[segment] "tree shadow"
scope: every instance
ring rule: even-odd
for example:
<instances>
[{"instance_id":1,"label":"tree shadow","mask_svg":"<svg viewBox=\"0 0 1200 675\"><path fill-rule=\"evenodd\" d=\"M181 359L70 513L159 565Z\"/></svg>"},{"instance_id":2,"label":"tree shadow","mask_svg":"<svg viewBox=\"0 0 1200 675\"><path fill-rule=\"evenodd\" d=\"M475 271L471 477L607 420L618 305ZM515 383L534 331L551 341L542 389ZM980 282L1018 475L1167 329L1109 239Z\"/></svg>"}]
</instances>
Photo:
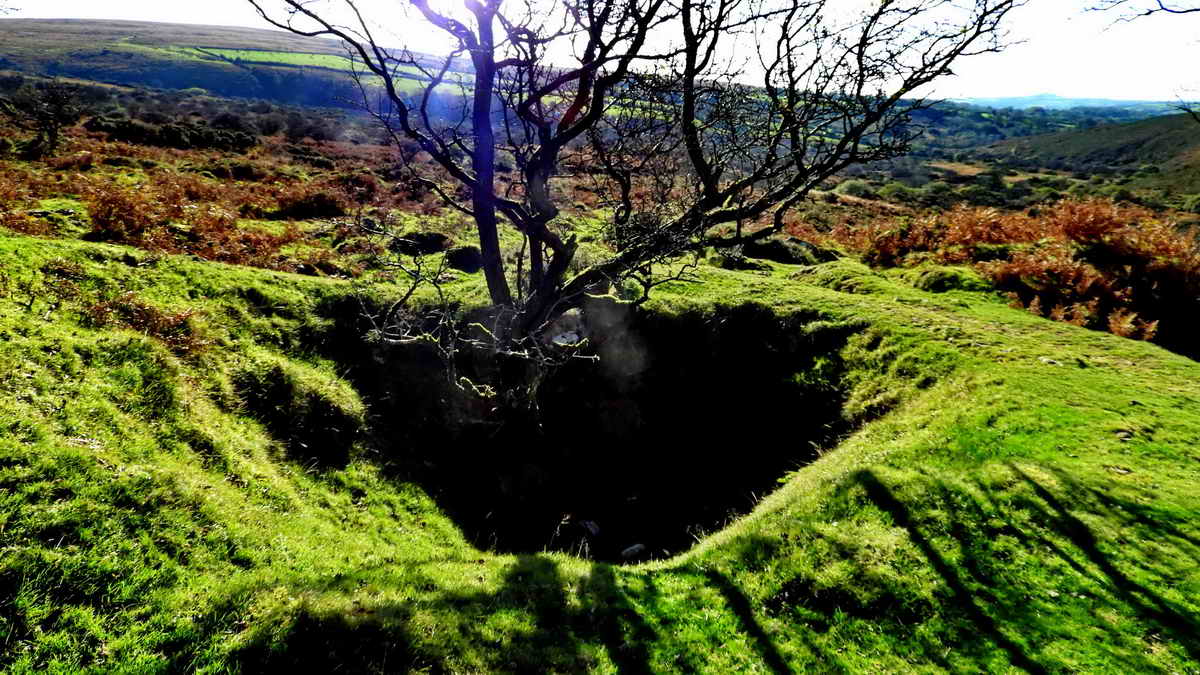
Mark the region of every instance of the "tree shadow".
<instances>
[{"instance_id":1,"label":"tree shadow","mask_svg":"<svg viewBox=\"0 0 1200 675\"><path fill-rule=\"evenodd\" d=\"M564 579L556 560L543 555L521 555L503 572L498 588L478 591L450 588L426 571L426 566L483 562L458 559L433 560L411 565L381 565L331 579L319 585L290 591L295 594L347 593L373 583L419 589L411 602L355 607L351 612L333 612L304 607L283 625L256 637L232 655L233 664L248 672L302 671L307 672L447 672L459 669L508 672L582 672L596 669L596 648L604 649L622 672L653 673L648 648L660 638L633 605L611 566L596 562L585 576ZM194 623L198 632L214 636L232 633L249 597L279 587L273 583L242 589L214 605ZM173 669L189 671L198 655L180 641ZM515 617L522 627L491 625ZM430 633L428 616L436 616L437 631Z\"/></svg>"},{"instance_id":2,"label":"tree shadow","mask_svg":"<svg viewBox=\"0 0 1200 675\"><path fill-rule=\"evenodd\" d=\"M1027 649L1004 633L997 622L977 599L977 593L970 590L955 566L950 564L913 519L908 508L870 471L858 473L858 480L865 488L870 499L882 510L890 514L894 523L908 531L911 539L950 589L952 606L964 613L985 638L1003 649L1014 666L1031 673L1048 673L1047 668L1027 654Z\"/></svg>"},{"instance_id":3,"label":"tree shadow","mask_svg":"<svg viewBox=\"0 0 1200 675\"><path fill-rule=\"evenodd\" d=\"M1080 553L1098 569L1109 586L1116 590L1117 594L1146 621L1177 641L1193 660L1200 660L1200 621L1144 585L1138 583L1123 571L1102 551L1100 542L1091 529L1071 512L1062 501L1048 489L1017 466L1010 464L1010 469L1026 483L1049 508L1043 510L1045 522L1061 535L1069 540ZM1162 524L1139 515L1143 524L1161 532ZM1167 525L1167 531L1188 541L1192 540ZM1095 490L1086 490L1094 496Z\"/></svg>"},{"instance_id":4,"label":"tree shadow","mask_svg":"<svg viewBox=\"0 0 1200 675\"><path fill-rule=\"evenodd\" d=\"M1009 465L1015 480L1029 487L1032 493L1000 494L977 481L967 490L940 481L931 486L944 517L931 521L917 520L909 506L871 471L860 472L856 479L866 490L868 498L904 530L950 591L942 604L942 613L960 612L979 635L959 646L966 650L978 639L1000 647L1014 666L1034 673L1073 667L1041 646L1051 641L1069 641L1079 638L1067 632L1080 626L1065 619L1066 613L1120 607L1102 602L1108 592L1146 627L1149 635L1168 636L1191 660L1200 657L1200 625L1193 613L1132 578L1123 568L1134 563L1127 554L1117 558L1107 553L1096 534L1065 505L1118 522L1135 521L1145 528L1141 535L1157 542L1167 538L1190 559L1192 537L1172 524L1150 517L1142 510L1123 511L1125 505L1061 474L1061 487L1052 490L1016 466ZM1091 629L1108 631L1108 656L1131 671L1153 670L1162 667L1151 659L1140 636L1129 635L1117 623L1089 622ZM1053 566L1044 569L1057 586L1042 589L1029 587L1013 576L1012 555L1029 555L1044 558L1046 553L1069 569L1078 582L1054 575ZM1132 559L1152 559L1147 554L1133 554ZM1072 586L1083 592L1071 597ZM1016 544L1000 544L1005 537ZM999 499L1011 500L1002 508ZM1164 588L1171 581L1163 576Z\"/></svg>"},{"instance_id":5,"label":"tree shadow","mask_svg":"<svg viewBox=\"0 0 1200 675\"><path fill-rule=\"evenodd\" d=\"M619 567L595 561L587 570L564 575L557 560L543 555L517 556L502 573L499 586L480 591L455 588L421 570L427 565L471 563L463 560L429 561L402 571L395 565L383 565L331 580L318 587L290 590L295 594L343 593L372 584L403 584L421 590L409 601L361 607L356 603L350 613L303 607L281 625L263 632L233 654L230 666L249 672L296 670L308 672L450 672L462 670L488 672L590 672L603 666L602 653L621 673L701 672L712 668L694 638L673 633L668 603L678 609L681 598L692 612L718 594L736 617L738 627L770 673L796 673L757 618L750 598L725 575L715 572L625 572ZM278 588L274 583L247 589L215 606L196 623L197 629L217 639L232 632L250 596ZM687 582L667 603L654 579L662 573ZM188 671L195 662L195 650L176 659L173 668ZM733 635L723 633L711 635L707 649L719 649ZM500 625L511 620L518 626Z\"/></svg>"},{"instance_id":6,"label":"tree shadow","mask_svg":"<svg viewBox=\"0 0 1200 675\"><path fill-rule=\"evenodd\" d=\"M763 659L765 664L773 673L787 675L796 673L787 663L775 644L756 618L750 602L742 591L724 575L714 570L708 570L706 574L707 579L719 590L729 606L738 618L742 630L753 638L755 648Z\"/></svg>"}]
</instances>

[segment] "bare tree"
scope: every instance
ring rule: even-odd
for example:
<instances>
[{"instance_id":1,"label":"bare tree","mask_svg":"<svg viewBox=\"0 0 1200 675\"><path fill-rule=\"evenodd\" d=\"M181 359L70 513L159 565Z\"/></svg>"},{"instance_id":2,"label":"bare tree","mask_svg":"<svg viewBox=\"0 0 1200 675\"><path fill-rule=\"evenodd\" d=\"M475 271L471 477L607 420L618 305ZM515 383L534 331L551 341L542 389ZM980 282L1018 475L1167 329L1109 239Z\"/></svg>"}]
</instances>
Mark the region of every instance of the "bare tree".
<instances>
[{"instance_id":1,"label":"bare tree","mask_svg":"<svg viewBox=\"0 0 1200 675\"><path fill-rule=\"evenodd\" d=\"M248 0L269 23L302 35L343 39L360 67L365 100L407 153L426 152L441 172L434 176L411 169L451 206L473 217L490 296L499 313L512 318L496 336L503 343L537 335L557 316L580 303L585 294L689 249L715 244L727 246L782 230L787 215L814 187L850 164L902 155L916 135L908 114L931 103L920 95L960 58L1003 48L1003 19L1026 0L565 0L469 0L460 6L413 0L401 4L411 20L445 36L448 54L436 58L403 46L388 48L383 30L363 13L359 0ZM591 174L612 205L615 251L608 259L571 274L578 243L560 216L558 183L568 172ZM526 241L512 277L503 260L498 231L512 226ZM513 162L519 175L511 181L497 180L497 161ZM462 104L434 110L434 103L457 91ZM735 226L734 236L719 236L722 226Z\"/></svg>"},{"instance_id":2,"label":"bare tree","mask_svg":"<svg viewBox=\"0 0 1200 675\"><path fill-rule=\"evenodd\" d=\"M1135 18L1157 14L1186 14L1200 12L1200 6L1193 2L1188 2L1165 0L1100 0L1097 4L1091 7L1091 11L1103 11L1116 10L1123 13L1121 20L1131 20Z\"/></svg>"}]
</instances>

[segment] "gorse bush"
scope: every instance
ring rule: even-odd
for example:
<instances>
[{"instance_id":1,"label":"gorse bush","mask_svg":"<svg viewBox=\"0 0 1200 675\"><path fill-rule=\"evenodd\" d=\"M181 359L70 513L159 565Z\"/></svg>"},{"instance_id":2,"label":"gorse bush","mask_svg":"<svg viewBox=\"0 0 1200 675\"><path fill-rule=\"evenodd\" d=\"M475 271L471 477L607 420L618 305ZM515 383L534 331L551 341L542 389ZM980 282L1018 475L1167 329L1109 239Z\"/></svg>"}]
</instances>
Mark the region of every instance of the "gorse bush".
<instances>
[{"instance_id":1,"label":"gorse bush","mask_svg":"<svg viewBox=\"0 0 1200 675\"><path fill-rule=\"evenodd\" d=\"M987 208L958 207L944 214L851 226L841 224L826 235L797 226L793 232L810 240L824 239L860 254L867 262L880 266L911 266L927 262L943 264L969 264L1019 306L1049 318L1133 338L1152 340L1184 354L1200 354L1196 333L1200 328L1200 248L1195 237L1147 209L1105 201L1061 201L1039 211L1008 212Z\"/></svg>"}]
</instances>

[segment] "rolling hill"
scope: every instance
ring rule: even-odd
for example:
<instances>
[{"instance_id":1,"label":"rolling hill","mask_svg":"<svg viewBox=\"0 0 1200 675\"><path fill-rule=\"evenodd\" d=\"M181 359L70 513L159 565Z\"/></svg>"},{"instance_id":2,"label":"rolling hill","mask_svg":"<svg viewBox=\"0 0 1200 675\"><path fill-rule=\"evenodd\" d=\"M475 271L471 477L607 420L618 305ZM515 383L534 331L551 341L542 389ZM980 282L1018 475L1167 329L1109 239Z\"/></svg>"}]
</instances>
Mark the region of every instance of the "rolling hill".
<instances>
[{"instance_id":1,"label":"rolling hill","mask_svg":"<svg viewBox=\"0 0 1200 675\"><path fill-rule=\"evenodd\" d=\"M1169 113L1171 109L1171 103L1155 101L1121 100L1116 99L1063 97L1052 94L1038 94L1038 95L1015 97L988 97L963 99L963 102L973 105L1001 109L1006 108L1025 109L1037 107L1048 109L1064 110L1074 108L1143 108L1148 115Z\"/></svg>"},{"instance_id":2,"label":"rolling hill","mask_svg":"<svg viewBox=\"0 0 1200 675\"><path fill-rule=\"evenodd\" d=\"M373 186L391 210L390 178L348 183L376 152L347 143L272 143L243 154L131 145L80 133L52 164L0 156L0 606L0 673L516 672L577 673L1011 672L1192 673L1200 664L1200 363L1152 344L1054 321L1015 306L970 269L936 265L878 270L846 257L810 266L765 262L747 271L700 263L692 277L660 285L646 304L630 307L605 294L586 308L603 360L576 359L543 385L541 431L504 446L493 426L445 423L453 384L424 344L390 345L371 329L407 285L381 277L377 286L346 278L323 252L370 256L373 243L342 219L282 208L339 190ZM244 72L236 44L179 44L191 39L110 50L108 65L145 49L170 67L198 47L236 62L192 58L194 73ZM470 318L489 303L479 272L439 273L448 300ZM423 233L462 236L461 215L418 211L414 197L403 221ZM283 51L279 71L315 72L333 53ZM5 42L8 57L42 65L57 58ZM295 151L330 152L325 169ZM146 249L147 234L181 248ZM505 251L527 245L510 229Z\"/></svg>"},{"instance_id":3,"label":"rolling hill","mask_svg":"<svg viewBox=\"0 0 1200 675\"><path fill-rule=\"evenodd\" d=\"M350 64L342 47L333 40L302 38L279 30L125 21L17 19L0 19L0 71L46 76L62 76L105 83L173 89L201 88L222 96L266 99L284 103L354 108L355 88L345 75ZM1086 124L1127 121L1163 113L1162 105L1112 102L1102 107L1062 109L1062 105L1034 112L1016 109L991 112L982 99L970 103L943 102L914 116L914 122L931 130L920 145L927 149L962 149L1014 137L1081 127ZM412 79L400 82L415 89L422 76L413 69L399 74ZM993 107L1008 107L1012 101L997 99ZM469 64L464 62L458 72L469 72Z\"/></svg>"},{"instance_id":4,"label":"rolling hill","mask_svg":"<svg viewBox=\"0 0 1200 675\"><path fill-rule=\"evenodd\" d=\"M1187 193L1200 192L1200 126L1187 114L1175 114L1124 124L1099 126L1089 129L1059 132L1003 141L981 149L979 155L994 160L1004 160L1021 165L1062 168L1087 172L1102 170L1140 170L1131 180L1131 187L1158 188Z\"/></svg>"},{"instance_id":5,"label":"rolling hill","mask_svg":"<svg viewBox=\"0 0 1200 675\"><path fill-rule=\"evenodd\" d=\"M303 38L277 30L121 21L0 19L0 69L41 76L62 76L105 83L175 89L199 87L219 95L268 99L286 103L346 107L355 96L355 86L347 75L351 65L338 41ZM415 69L400 76L412 77L413 87L421 77Z\"/></svg>"}]
</instances>

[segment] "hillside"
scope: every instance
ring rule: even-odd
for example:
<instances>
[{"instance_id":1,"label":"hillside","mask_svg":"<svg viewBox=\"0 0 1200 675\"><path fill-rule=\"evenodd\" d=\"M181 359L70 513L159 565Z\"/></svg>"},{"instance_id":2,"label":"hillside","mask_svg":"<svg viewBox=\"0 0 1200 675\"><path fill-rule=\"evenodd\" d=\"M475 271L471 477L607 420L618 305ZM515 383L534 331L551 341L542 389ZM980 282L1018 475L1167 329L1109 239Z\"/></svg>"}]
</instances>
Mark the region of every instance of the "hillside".
<instances>
[{"instance_id":1,"label":"hillside","mask_svg":"<svg viewBox=\"0 0 1200 675\"><path fill-rule=\"evenodd\" d=\"M355 91L345 73L350 64L342 47L332 40L303 38L277 30L125 21L0 19L0 71L46 76L62 76L105 83L173 89L201 88L220 95L319 106L352 107ZM1162 106L1137 103L1066 109L990 111L990 107L944 102L916 114L913 121L929 131L918 144L921 151L959 150L1010 138L1102 123L1134 120L1162 113ZM401 69L400 89L417 88L421 74ZM469 71L469 63L463 62L461 71Z\"/></svg>"},{"instance_id":2,"label":"hillside","mask_svg":"<svg viewBox=\"0 0 1200 675\"><path fill-rule=\"evenodd\" d=\"M190 46L324 54L340 56L345 53L337 41L303 38L283 31L225 26L215 26L87 19L10 19L0 20L0 33L4 39L0 48L5 56L37 60L52 60L55 53L66 53L82 44L93 46L130 44L152 47Z\"/></svg>"},{"instance_id":3,"label":"hillside","mask_svg":"<svg viewBox=\"0 0 1200 675\"><path fill-rule=\"evenodd\" d=\"M694 438L720 439L725 424L739 429L740 447L693 440L681 448L688 461L723 474L757 457L778 456L779 487L747 517L700 539L690 551L632 567L532 549L493 553L468 506L449 486L476 481L482 448L404 443L405 412L372 395L369 373L396 378L386 353L360 346L352 284L169 257L150 260L116 246L0 235L6 267L0 306L0 419L0 645L4 671L252 672L289 667L351 671L736 672L967 670L1186 672L1200 666L1200 502L1195 487L1200 476L1200 365L1147 344L1039 319L985 292L928 293L845 260L813 267L773 266L769 274L704 270L702 283L665 287L637 325L654 355L667 343L692 355L737 338L739 325L778 348L809 355L786 367L790 378L830 387L841 410L831 419L800 399L779 399L776 417L725 419L710 413L667 421ZM203 345L192 351L133 328L89 322L87 297L126 290L168 313L184 312ZM812 449L786 441L836 418L859 428L811 462ZM36 289L70 280L78 294L56 306ZM726 400L699 379L677 393L691 401ZM593 467L620 469L633 459L595 455ZM478 282L468 277L453 292L478 299ZM685 507L709 492L672 489ZM271 411L282 405L292 418L282 427ZM335 436L320 431L339 418Z\"/></svg>"},{"instance_id":4,"label":"hillside","mask_svg":"<svg viewBox=\"0 0 1200 675\"><path fill-rule=\"evenodd\" d=\"M302 38L277 30L121 21L0 19L0 69L45 76L62 76L105 83L179 89L198 87L219 95L269 99L287 103L346 107L354 99L355 87L346 74L350 64L340 44L330 40Z\"/></svg>"},{"instance_id":5,"label":"hillside","mask_svg":"<svg viewBox=\"0 0 1200 675\"><path fill-rule=\"evenodd\" d=\"M1172 109L1170 103L1158 101L1119 100L1115 99L1062 97L1052 94L1040 94L1031 96L1011 97L989 97L963 99L963 102L973 105L1001 109L1008 108L1025 109L1037 107L1048 109L1066 110L1073 108L1140 108L1149 116L1169 113Z\"/></svg>"},{"instance_id":6,"label":"hillside","mask_svg":"<svg viewBox=\"0 0 1200 675\"><path fill-rule=\"evenodd\" d=\"M1180 192L1200 193L1200 126L1187 114L1175 114L1124 124L1099 126L1091 129L1074 130L1003 141L978 151L982 156L1019 165L1063 168L1085 172L1101 170L1139 169L1147 165L1153 166L1148 175L1138 176L1133 186L1150 188L1159 187Z\"/></svg>"},{"instance_id":7,"label":"hillside","mask_svg":"<svg viewBox=\"0 0 1200 675\"><path fill-rule=\"evenodd\" d=\"M415 154L400 173L395 153L347 113L220 98L205 92L103 87L88 93L104 113L66 131L58 152L32 160L27 130L0 126L0 673L397 673L1200 672L1200 365L1196 343L1200 250L1172 214L1105 201L1034 200L1013 209L888 204L841 187L807 203L782 238L666 262L644 304L636 281L589 288L574 325L582 339L525 341L547 358L531 374L522 355L467 343L493 320L473 222L422 183L434 160ZM244 74L260 68L326 73L337 54L179 44L184 38L103 54L101 66L149 50L164 62L222 63ZM584 173L555 182L567 198L554 224L578 235L572 273L612 254L616 235L600 192ZM1090 178L994 172L960 161L937 161L940 187L920 194L1065 190ZM945 127L992 133L1061 123L1069 117L1018 118L964 108ZM530 240L506 226L498 242L504 259L519 260ZM517 406L499 399L510 367L522 385ZM434 323L464 339L403 339ZM497 167L497 180L519 190L513 166Z\"/></svg>"}]
</instances>

